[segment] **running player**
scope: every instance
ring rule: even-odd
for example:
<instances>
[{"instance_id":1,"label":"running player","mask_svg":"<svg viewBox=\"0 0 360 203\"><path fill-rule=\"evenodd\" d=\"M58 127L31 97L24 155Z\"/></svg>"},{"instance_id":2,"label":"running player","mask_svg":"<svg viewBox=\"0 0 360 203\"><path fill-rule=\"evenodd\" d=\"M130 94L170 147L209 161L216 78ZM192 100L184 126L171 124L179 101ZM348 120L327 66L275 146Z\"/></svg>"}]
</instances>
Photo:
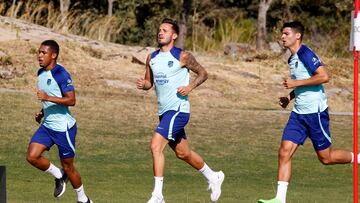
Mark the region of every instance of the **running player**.
<instances>
[{"instance_id":1,"label":"running player","mask_svg":"<svg viewBox=\"0 0 360 203\"><path fill-rule=\"evenodd\" d=\"M282 30L282 40L283 44L292 54L288 61L291 77L291 79L284 80L283 85L286 89L293 89L288 96L279 98L279 104L285 109L291 100L295 98L294 106L282 136L281 144L279 149L278 172L278 180L277 193L275 198L270 200L259 200L258 203L285 203L288 184L291 176L291 161L292 157L299 145L303 145L308 136L311 140L314 148L317 154L318 159L325 165L353 163L353 152L337 149L331 149L332 142L329 129L329 118L327 100L324 89L322 84L328 82L330 78L321 61L312 50L302 43L304 32L304 26L298 21L284 23Z\"/></svg>"},{"instance_id":2,"label":"running player","mask_svg":"<svg viewBox=\"0 0 360 203\"><path fill-rule=\"evenodd\" d=\"M59 46L55 40L47 40L42 42L38 52L38 57L40 68L38 72L38 85L37 98L42 102L42 108L40 112L36 113L35 120L41 125L32 137L28 147L27 156L27 161L33 166L54 176L55 180L54 196L59 197L64 194L66 187L66 181L70 181L77 195L77 203L92 203L92 201L86 196L80 175L76 170L73 164L75 153L75 140L77 129L76 122L69 110L68 106L74 106L76 101L74 89L70 75L63 66L57 63L57 58L59 54ZM57 145L59 153L62 169L58 168L42 155L45 150L49 150L54 144Z\"/></svg>"},{"instance_id":3,"label":"running player","mask_svg":"<svg viewBox=\"0 0 360 203\"><path fill-rule=\"evenodd\" d=\"M164 19L159 27L157 39L160 49L147 56L145 78L137 80L137 89L148 90L155 86L158 102L158 111L160 122L155 131L152 137L151 144L151 149L153 161L153 168L155 184L151 199L147 203L165 203L162 192L165 161L164 154L164 150L167 143L173 149L177 157L186 162L204 175L208 182L211 193L210 197L212 201L217 201L221 194L221 188L224 178L224 174L222 171L216 172L209 168L202 158L195 152L190 149L184 128L188 122L190 115L190 105L188 99L188 94L195 88L203 83L207 78L207 72L195 59L193 55L178 48L174 47L174 43L179 33L179 28L176 22L170 19ZM197 74L196 78L189 83L189 69Z\"/></svg>"}]
</instances>

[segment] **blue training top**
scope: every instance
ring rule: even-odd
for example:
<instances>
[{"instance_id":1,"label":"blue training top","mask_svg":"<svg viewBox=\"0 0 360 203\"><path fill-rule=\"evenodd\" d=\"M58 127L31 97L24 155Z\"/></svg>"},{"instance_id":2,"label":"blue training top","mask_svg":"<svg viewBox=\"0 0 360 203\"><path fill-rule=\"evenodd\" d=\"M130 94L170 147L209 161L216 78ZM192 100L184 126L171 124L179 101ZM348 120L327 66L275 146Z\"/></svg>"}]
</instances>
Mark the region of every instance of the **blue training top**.
<instances>
[{"instance_id":1,"label":"blue training top","mask_svg":"<svg viewBox=\"0 0 360 203\"><path fill-rule=\"evenodd\" d=\"M69 73L65 69L64 67L57 63L56 66L47 72L44 68L39 69L38 74L38 89L44 91L47 95L57 97L63 97L66 92L74 91L74 87ZM42 106L44 113L44 119L42 124L46 127L51 129L55 131L64 132L71 128L76 122L69 110L68 106L61 105L51 102L47 101L43 101Z\"/></svg>"},{"instance_id":2,"label":"blue training top","mask_svg":"<svg viewBox=\"0 0 360 203\"><path fill-rule=\"evenodd\" d=\"M324 88L322 84L318 85L296 87L294 90L295 96L295 100L294 104L293 111L299 114L307 114L321 112L325 110L328 106ZM312 50L305 45L301 45L301 46L297 53L296 53L289 58L288 62L290 69L291 79L298 80L302 80L310 78L315 72L322 64L320 60Z\"/></svg>"},{"instance_id":3,"label":"blue training top","mask_svg":"<svg viewBox=\"0 0 360 203\"><path fill-rule=\"evenodd\" d=\"M151 54L150 65L153 74L153 78L156 92L157 96L158 106L158 114L161 115L167 111L172 110L178 111L186 113L190 113L190 105L188 100L188 96L182 96L177 92L177 88L181 86L187 86L189 83L189 72L187 68L181 67L180 60L181 49L174 47L168 52L161 52L159 49Z\"/></svg>"}]
</instances>

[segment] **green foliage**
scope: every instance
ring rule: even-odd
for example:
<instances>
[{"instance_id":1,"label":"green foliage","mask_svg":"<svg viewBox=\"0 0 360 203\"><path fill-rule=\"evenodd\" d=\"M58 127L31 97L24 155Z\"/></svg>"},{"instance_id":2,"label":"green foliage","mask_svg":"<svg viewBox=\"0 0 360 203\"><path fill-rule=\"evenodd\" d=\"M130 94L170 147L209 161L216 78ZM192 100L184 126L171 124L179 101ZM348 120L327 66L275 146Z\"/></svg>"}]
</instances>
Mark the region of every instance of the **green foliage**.
<instances>
[{"instance_id":1,"label":"green foliage","mask_svg":"<svg viewBox=\"0 0 360 203\"><path fill-rule=\"evenodd\" d=\"M113 17L107 16L107 1L83 0L72 1L69 12L64 21L60 15L59 2L54 0L32 0L26 1L18 0L16 5L12 6L12 1L7 0L0 3L0 15L12 16L52 28L59 31L82 35L96 39L131 45L156 46L155 36L160 22L165 16L179 20L183 2L172 0L119 0L113 2ZM333 56L349 54L347 50L350 27L350 12L353 6L353 0L319 0L315 1L307 0L302 1L298 0L274 0L268 12L268 41L274 41L279 39L279 30L283 22L293 20L301 20L306 26L306 42L327 55ZM225 42L244 42L255 45L256 21L257 17L258 1L243 0L239 1L229 0L202 1L193 0L189 18L187 34L188 38L186 45L187 49L206 51L211 50L220 50Z\"/></svg>"},{"instance_id":2,"label":"green foliage","mask_svg":"<svg viewBox=\"0 0 360 203\"><path fill-rule=\"evenodd\" d=\"M188 42L187 46L192 48L195 51L207 51L211 50L214 51L218 50L222 51L224 44L231 42L254 43L254 38L256 30L256 22L252 19L244 19L240 17L234 18L220 19L216 22L214 28L210 28L202 24L197 23L193 24L192 34L192 38Z\"/></svg>"}]
</instances>

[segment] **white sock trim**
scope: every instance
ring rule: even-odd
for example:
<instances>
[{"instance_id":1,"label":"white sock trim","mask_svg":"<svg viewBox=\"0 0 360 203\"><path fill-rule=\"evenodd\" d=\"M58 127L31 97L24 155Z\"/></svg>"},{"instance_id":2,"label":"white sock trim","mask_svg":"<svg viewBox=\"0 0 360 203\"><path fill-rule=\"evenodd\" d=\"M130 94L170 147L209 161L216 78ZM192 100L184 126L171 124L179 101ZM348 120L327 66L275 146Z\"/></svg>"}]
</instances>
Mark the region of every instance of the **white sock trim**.
<instances>
[{"instance_id":1,"label":"white sock trim","mask_svg":"<svg viewBox=\"0 0 360 203\"><path fill-rule=\"evenodd\" d=\"M60 179L63 175L63 174L60 169L51 163L50 164L49 168L44 172L46 172L54 176L55 178Z\"/></svg>"},{"instance_id":2,"label":"white sock trim","mask_svg":"<svg viewBox=\"0 0 360 203\"><path fill-rule=\"evenodd\" d=\"M154 189L152 194L160 198L164 197L163 196L162 192L163 186L163 181L164 177L160 177L154 176L155 181L154 185Z\"/></svg>"},{"instance_id":3,"label":"white sock trim","mask_svg":"<svg viewBox=\"0 0 360 203\"><path fill-rule=\"evenodd\" d=\"M77 195L77 197L78 201L82 202L86 202L88 199L88 198L85 193L83 185L82 185L78 188L74 189Z\"/></svg>"},{"instance_id":4,"label":"white sock trim","mask_svg":"<svg viewBox=\"0 0 360 203\"><path fill-rule=\"evenodd\" d=\"M354 161L354 154L355 153L351 152L351 163L355 162Z\"/></svg>"},{"instance_id":5,"label":"white sock trim","mask_svg":"<svg viewBox=\"0 0 360 203\"><path fill-rule=\"evenodd\" d=\"M286 196L288 185L289 183L285 181L278 181L278 184L276 198L279 199L282 203L286 203Z\"/></svg>"},{"instance_id":6,"label":"white sock trim","mask_svg":"<svg viewBox=\"0 0 360 203\"><path fill-rule=\"evenodd\" d=\"M204 166L198 171L201 172L203 174L208 181L212 179L214 176L215 178L216 173L204 162Z\"/></svg>"}]
</instances>

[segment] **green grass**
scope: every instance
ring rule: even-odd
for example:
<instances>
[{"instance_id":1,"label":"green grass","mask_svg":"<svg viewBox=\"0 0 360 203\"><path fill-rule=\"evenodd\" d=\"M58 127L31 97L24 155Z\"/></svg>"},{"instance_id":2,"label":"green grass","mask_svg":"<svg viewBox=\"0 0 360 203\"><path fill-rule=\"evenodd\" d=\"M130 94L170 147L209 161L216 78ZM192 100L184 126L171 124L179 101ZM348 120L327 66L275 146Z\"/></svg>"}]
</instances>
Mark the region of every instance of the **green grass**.
<instances>
[{"instance_id":1,"label":"green grass","mask_svg":"<svg viewBox=\"0 0 360 203\"><path fill-rule=\"evenodd\" d=\"M149 146L152 130L157 122L155 101L147 98L126 100L122 95L109 98L103 97L92 98L79 93L76 107L71 109L78 122L77 153L76 166L82 177L86 192L95 202L133 203L146 202L153 188L152 163ZM223 170L226 176L221 197L218 203L244 203L255 202L260 198L272 198L276 191L277 152L283 127L287 120L288 115L266 111L250 111L215 107L203 108L199 105L193 105L191 119L187 129L191 147L202 156L214 170ZM75 194L69 184L63 197L57 200L53 198L53 177L32 167L25 160L27 145L33 133L38 127L33 118L34 113L41 107L32 93L0 92L0 129L0 165L7 165L7 191L9 203L34 202L75 202ZM352 202L352 165L323 166L317 159L309 139L304 146L299 148L293 159L293 174L288 193L288 203L340 203ZM164 194L167 203L201 203L210 202L205 179L196 171L175 157L172 151L167 148ZM352 118L348 116L331 116L331 125L334 147L352 149ZM46 156L58 165L57 149L53 148Z\"/></svg>"}]
</instances>

